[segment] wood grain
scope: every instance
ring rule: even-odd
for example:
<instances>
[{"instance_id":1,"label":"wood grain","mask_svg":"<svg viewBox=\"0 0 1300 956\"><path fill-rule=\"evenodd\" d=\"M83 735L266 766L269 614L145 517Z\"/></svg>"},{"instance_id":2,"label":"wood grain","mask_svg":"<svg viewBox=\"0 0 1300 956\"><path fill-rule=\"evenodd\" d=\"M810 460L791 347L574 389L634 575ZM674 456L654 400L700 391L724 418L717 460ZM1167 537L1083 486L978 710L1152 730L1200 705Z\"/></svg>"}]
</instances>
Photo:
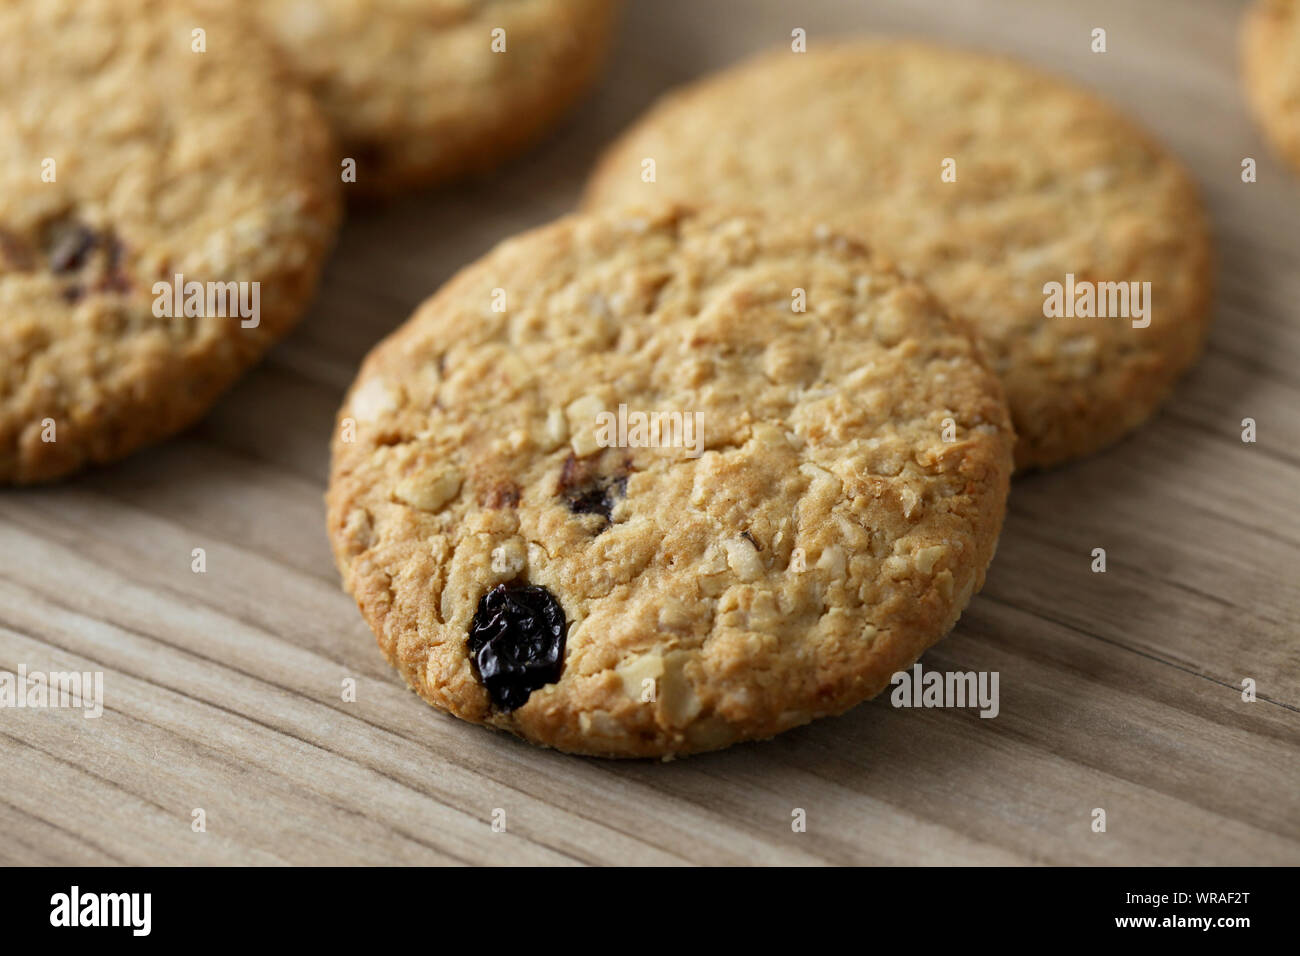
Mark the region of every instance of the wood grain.
<instances>
[{"instance_id":1,"label":"wood grain","mask_svg":"<svg viewBox=\"0 0 1300 956\"><path fill-rule=\"evenodd\" d=\"M605 86L544 148L488 181L352 213L316 305L300 329L191 433L120 465L53 488L0 494L0 670L103 670L107 709L97 721L68 710L0 710L0 860L7 863L538 863L1300 863L1300 415L1300 181L1268 153L1241 102L1234 61L1239 3L1199 0L1073 4L1021 0L804 3L634 0ZM1034 60L1120 102L1184 157L1202 183L1217 226L1219 268L1216 322L1208 354L1154 422L1111 451L1070 467L1016 481L1000 550L986 586L950 637L925 657L927 668L999 671L1002 714L990 721L960 710L893 710L885 699L766 742L668 764L599 762L544 751L431 712L390 671L337 579L324 536L322 498L332 417L362 355L460 266L512 233L570 208L600 147L665 88L787 39L797 25L816 43L833 33L877 31L942 37ZM1093 26L1107 28L1110 53L1091 54L1087 39ZM1259 160L1259 182L1240 182L1242 157ZM1259 443L1240 441L1240 421L1258 420ZM1108 573L1090 572L1092 548L1107 549ZM1108 832L1090 831L1091 808L1107 809ZM191 549L206 550L207 573L191 572ZM1256 679L1259 700L1241 701L1242 678ZM807 811L807 833L791 832L792 809ZM192 809L205 809L207 832L191 831ZM340 699L346 677L358 681L355 704ZM489 826L495 808L506 811L505 833Z\"/></svg>"}]
</instances>

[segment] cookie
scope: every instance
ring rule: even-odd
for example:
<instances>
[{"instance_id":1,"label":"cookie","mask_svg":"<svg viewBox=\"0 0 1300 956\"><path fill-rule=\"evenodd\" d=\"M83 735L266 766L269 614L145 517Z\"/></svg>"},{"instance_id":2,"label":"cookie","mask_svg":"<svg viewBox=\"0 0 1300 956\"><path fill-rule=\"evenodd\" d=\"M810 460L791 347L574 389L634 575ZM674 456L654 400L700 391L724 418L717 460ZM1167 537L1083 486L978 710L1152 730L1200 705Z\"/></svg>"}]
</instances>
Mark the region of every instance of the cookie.
<instances>
[{"instance_id":1,"label":"cookie","mask_svg":"<svg viewBox=\"0 0 1300 956\"><path fill-rule=\"evenodd\" d=\"M764 55L666 97L606 152L588 188L587 209L670 198L756 204L780 215L808 215L860 237L932 288L950 311L974 324L1004 384L1018 436L1017 467L1049 466L1102 449L1147 418L1201 351L1209 320L1211 261L1208 225L1195 187L1180 164L1112 109L1082 91L1006 59L914 43L860 41Z\"/></svg>"},{"instance_id":2,"label":"cookie","mask_svg":"<svg viewBox=\"0 0 1300 956\"><path fill-rule=\"evenodd\" d=\"M56 478L89 464L108 462L189 425L299 317L337 226L339 191L329 127L308 94L281 71L277 55L219 3L97 0L33 0L0 5L0 481L24 483Z\"/></svg>"},{"instance_id":3,"label":"cookie","mask_svg":"<svg viewBox=\"0 0 1300 956\"><path fill-rule=\"evenodd\" d=\"M311 87L338 130L343 156L355 160L355 189L366 194L390 194L412 187L435 184L490 169L542 137L594 82L611 42L618 0L276 0L239 0L258 15Z\"/></svg>"},{"instance_id":4,"label":"cookie","mask_svg":"<svg viewBox=\"0 0 1300 956\"><path fill-rule=\"evenodd\" d=\"M1253 113L1275 149L1300 171L1300 4L1292 0L1257 0L1244 18L1241 39L1241 57L1245 89Z\"/></svg>"},{"instance_id":5,"label":"cookie","mask_svg":"<svg viewBox=\"0 0 1300 956\"><path fill-rule=\"evenodd\" d=\"M1003 518L1014 440L1000 387L964 326L952 321L928 292L830 230L743 214L669 208L570 217L508 241L456 276L368 357L340 412L327 500L329 532L341 575L387 656L414 690L439 709L566 751L605 756L670 756L772 735L869 698L949 630L983 579Z\"/></svg>"}]
</instances>

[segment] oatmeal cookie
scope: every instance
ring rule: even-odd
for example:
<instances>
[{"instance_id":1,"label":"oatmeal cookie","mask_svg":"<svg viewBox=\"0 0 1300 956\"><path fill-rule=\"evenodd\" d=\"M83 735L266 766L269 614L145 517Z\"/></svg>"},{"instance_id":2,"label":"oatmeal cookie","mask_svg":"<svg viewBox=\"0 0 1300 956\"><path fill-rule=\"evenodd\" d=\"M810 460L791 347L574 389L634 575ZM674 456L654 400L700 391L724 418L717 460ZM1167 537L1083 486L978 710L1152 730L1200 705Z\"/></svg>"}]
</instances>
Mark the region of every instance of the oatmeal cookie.
<instances>
[{"instance_id":1,"label":"oatmeal cookie","mask_svg":"<svg viewBox=\"0 0 1300 956\"><path fill-rule=\"evenodd\" d=\"M336 127L344 156L356 160L356 188L363 194L390 194L412 187L435 184L489 169L541 138L594 82L611 43L618 0L242 0L287 52L294 67L306 78Z\"/></svg>"},{"instance_id":2,"label":"oatmeal cookie","mask_svg":"<svg viewBox=\"0 0 1300 956\"><path fill-rule=\"evenodd\" d=\"M1241 39L1241 57L1246 93L1254 114L1272 145L1300 172L1300 4L1292 0L1257 0L1244 18Z\"/></svg>"},{"instance_id":3,"label":"oatmeal cookie","mask_svg":"<svg viewBox=\"0 0 1300 956\"><path fill-rule=\"evenodd\" d=\"M879 40L826 44L807 53L771 52L667 96L606 152L588 188L588 209L667 199L753 204L780 215L807 215L860 237L932 288L949 310L974 325L1005 387L1018 437L1017 467L1049 466L1102 449L1148 418L1201 351L1211 313L1211 247L1207 220L1193 182L1181 164L1119 113L1086 92L1009 59L916 43Z\"/></svg>"},{"instance_id":4,"label":"oatmeal cookie","mask_svg":"<svg viewBox=\"0 0 1300 956\"><path fill-rule=\"evenodd\" d=\"M328 125L308 93L280 69L279 57L221 3L191 0L29 0L0 4L0 482L25 483L61 477L88 464L110 462L193 423L248 366L289 330L306 306L336 228L340 195Z\"/></svg>"},{"instance_id":5,"label":"oatmeal cookie","mask_svg":"<svg viewBox=\"0 0 1300 956\"><path fill-rule=\"evenodd\" d=\"M506 242L456 276L368 357L339 414L327 502L329 533L341 575L390 661L421 696L443 711L567 751L606 756L671 756L767 736L868 699L948 631L983 580L1003 519L1014 440L1000 386L967 333L922 286L901 276L856 241L811 225L717 210L666 207L569 217Z\"/></svg>"}]
</instances>

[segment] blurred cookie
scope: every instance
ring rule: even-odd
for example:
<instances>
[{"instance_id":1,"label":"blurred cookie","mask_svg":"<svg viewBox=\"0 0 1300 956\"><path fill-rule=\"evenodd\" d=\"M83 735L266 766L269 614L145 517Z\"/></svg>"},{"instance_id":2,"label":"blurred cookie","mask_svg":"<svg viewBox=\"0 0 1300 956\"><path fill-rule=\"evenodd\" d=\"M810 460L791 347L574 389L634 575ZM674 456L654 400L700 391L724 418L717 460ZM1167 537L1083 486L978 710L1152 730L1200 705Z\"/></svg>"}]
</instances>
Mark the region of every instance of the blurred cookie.
<instances>
[{"instance_id":1,"label":"blurred cookie","mask_svg":"<svg viewBox=\"0 0 1300 956\"><path fill-rule=\"evenodd\" d=\"M539 139L594 81L612 39L616 0L242 0L287 51L295 68L307 79L338 131L343 155L356 161L356 189L369 194L389 194L412 187L433 184L489 169Z\"/></svg>"},{"instance_id":2,"label":"blurred cookie","mask_svg":"<svg viewBox=\"0 0 1300 956\"><path fill-rule=\"evenodd\" d=\"M980 363L974 343L923 288L880 264L859 245L823 229L715 211L666 210L571 217L505 242L457 276L369 355L340 412L327 500L331 541L343 579L390 660L414 689L439 709L568 751L608 756L662 756L714 749L840 712L875 693L949 630L983 580L1003 518L1014 440L997 378Z\"/></svg>"},{"instance_id":3,"label":"blurred cookie","mask_svg":"<svg viewBox=\"0 0 1300 956\"><path fill-rule=\"evenodd\" d=\"M225 388L293 325L307 303L336 228L339 190L328 126L308 94L280 71L276 55L220 3L152 0L36 0L0 5L0 482L28 482L54 478L91 463L109 462L195 422Z\"/></svg>"},{"instance_id":4,"label":"blurred cookie","mask_svg":"<svg viewBox=\"0 0 1300 956\"><path fill-rule=\"evenodd\" d=\"M973 322L1005 386L1018 436L1017 466L1048 466L1098 450L1146 419L1201 350L1210 317L1211 265L1208 224L1194 185L1181 165L1127 120L1089 94L1007 59L914 43L859 41L805 53L771 52L666 97L607 151L590 182L586 205L595 208L662 199L754 204L780 215L807 215L859 236L933 289L950 311Z\"/></svg>"},{"instance_id":5,"label":"blurred cookie","mask_svg":"<svg viewBox=\"0 0 1300 956\"><path fill-rule=\"evenodd\" d=\"M1300 171L1300 4L1292 0L1257 0L1244 18L1241 40L1241 55L1246 92L1254 114L1272 144L1296 169Z\"/></svg>"}]
</instances>

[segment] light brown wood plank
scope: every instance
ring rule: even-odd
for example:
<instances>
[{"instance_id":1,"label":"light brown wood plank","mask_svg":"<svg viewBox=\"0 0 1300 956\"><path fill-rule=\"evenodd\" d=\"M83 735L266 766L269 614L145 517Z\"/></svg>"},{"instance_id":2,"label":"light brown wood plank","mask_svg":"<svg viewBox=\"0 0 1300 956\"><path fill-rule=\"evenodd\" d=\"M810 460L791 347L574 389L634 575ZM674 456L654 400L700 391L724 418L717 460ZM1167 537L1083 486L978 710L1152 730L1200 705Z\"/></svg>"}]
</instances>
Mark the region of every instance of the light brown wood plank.
<instances>
[{"instance_id":1,"label":"light brown wood plank","mask_svg":"<svg viewBox=\"0 0 1300 956\"><path fill-rule=\"evenodd\" d=\"M1300 864L1300 323L1300 181L1269 153L1243 107L1234 65L1238 3L1215 0L1101 0L1080 5L1021 0L781 3L777 0L633 0L610 74L597 95L544 146L500 174L459 188L352 210L312 311L297 330L188 434L118 465L51 488L0 493L0 669L103 671L106 712L95 720L70 710L0 710L0 862L11 864L594 863ZM389 669L338 581L323 528L323 493L335 411L364 354L460 267L506 237L571 209L602 146L666 88L788 39L797 25L815 46L838 33L880 31L940 38L1014 54L1071 78L1118 103L1183 157L1201 184L1216 227L1217 315L1206 356L1149 426L1088 462L1016 480L1000 549L985 586L951 636L923 659L927 669L998 671L1002 712L993 720L969 711L893 709L886 697L768 742L666 764L602 762L547 752L431 712ZM1090 30L1107 28L1110 53L1088 52ZM1258 159L1259 183L1240 182L1241 157ZM1258 421L1258 443L1239 440L1244 417ZM1092 808L1107 809L1108 832L1090 831ZM1107 549L1107 573L1090 571L1092 548ZM191 831L193 808L207 811L207 833ZM191 571L192 549L206 550L207 572ZM791 831L794 809L807 811L807 833ZM1257 702L1240 699L1245 677L1257 681ZM343 680L356 681L356 702L342 700ZM505 811L506 832L492 832L493 811Z\"/></svg>"}]
</instances>

